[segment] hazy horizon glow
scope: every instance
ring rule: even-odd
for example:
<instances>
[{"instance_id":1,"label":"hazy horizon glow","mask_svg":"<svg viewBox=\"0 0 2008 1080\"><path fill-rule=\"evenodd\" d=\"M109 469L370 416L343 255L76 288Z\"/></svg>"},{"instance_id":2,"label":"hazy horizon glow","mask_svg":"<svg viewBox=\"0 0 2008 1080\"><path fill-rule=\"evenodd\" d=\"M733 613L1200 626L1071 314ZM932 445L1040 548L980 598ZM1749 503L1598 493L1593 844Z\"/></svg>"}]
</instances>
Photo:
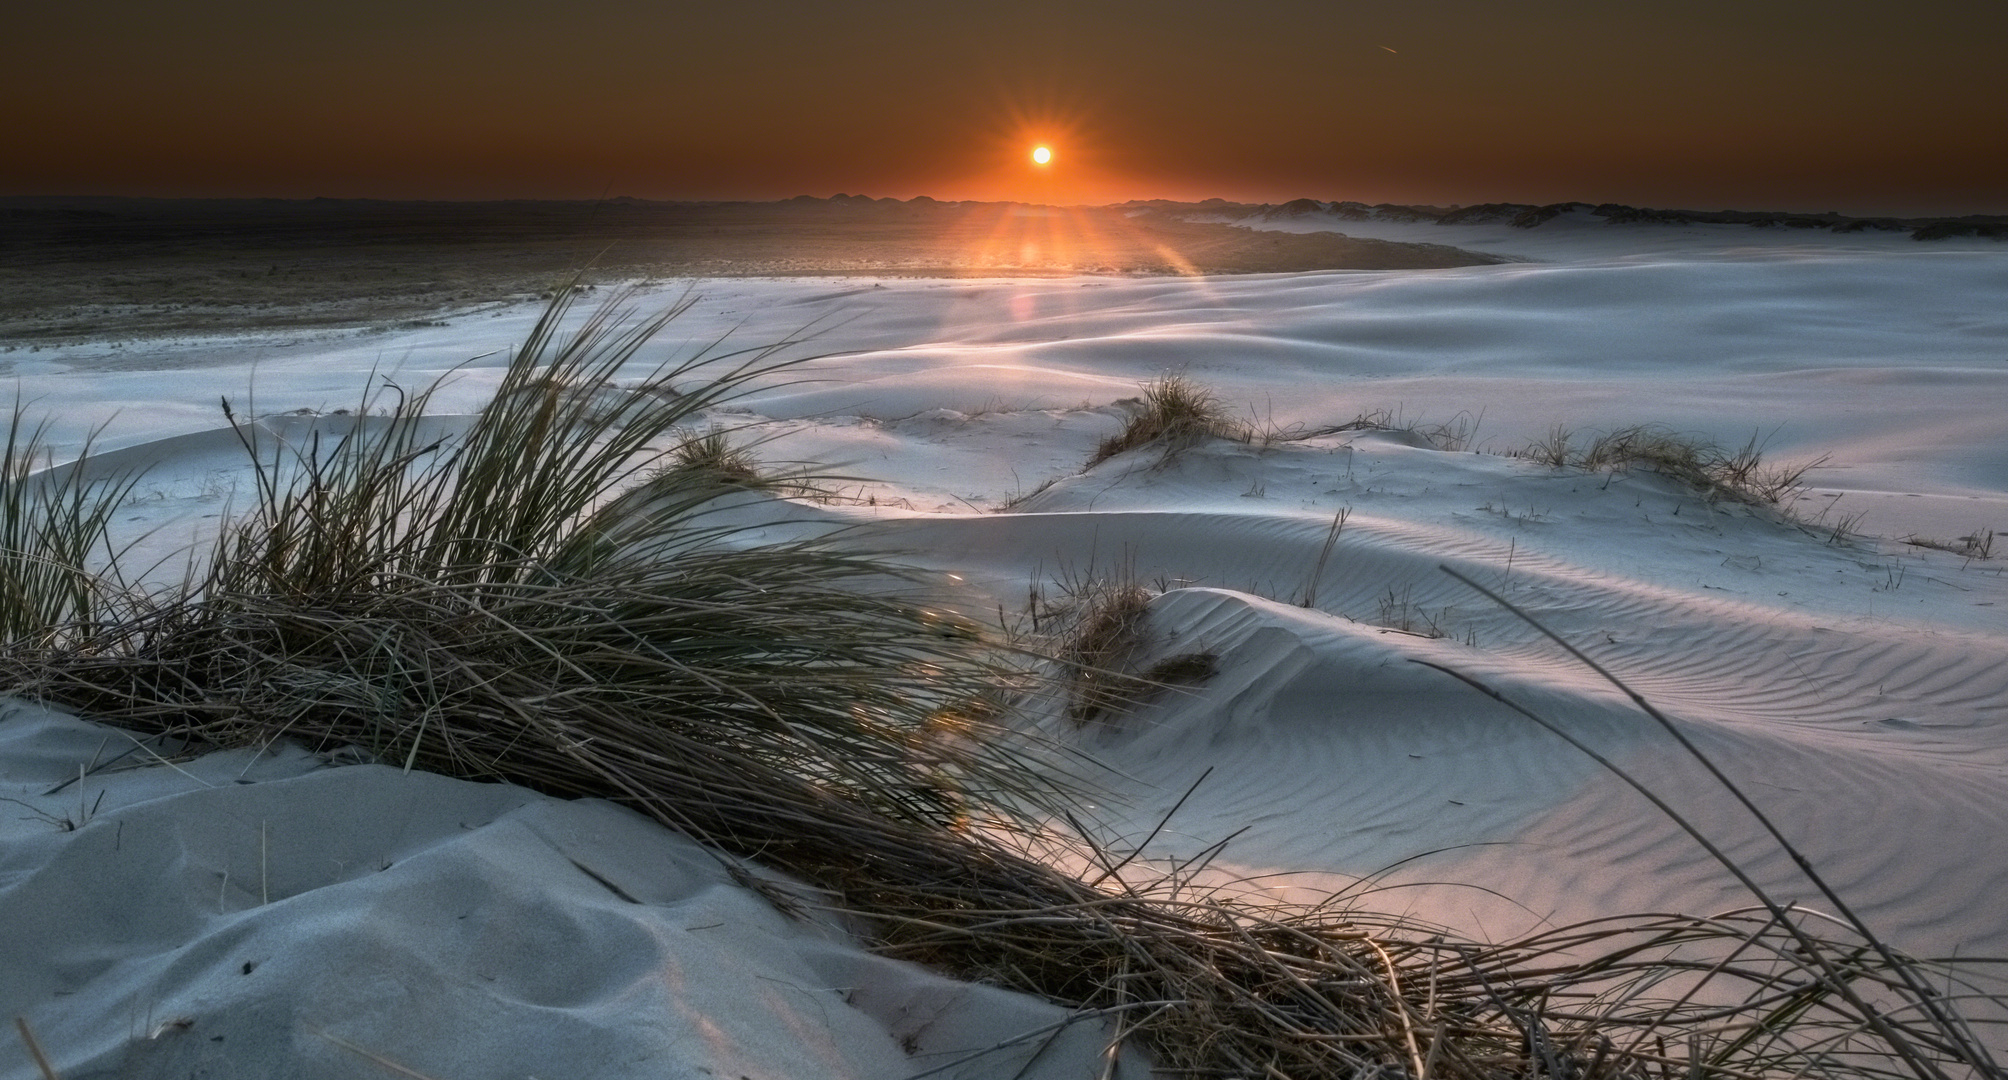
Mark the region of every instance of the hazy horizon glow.
<instances>
[{"instance_id":1,"label":"hazy horizon glow","mask_svg":"<svg viewBox=\"0 0 2008 1080\"><path fill-rule=\"evenodd\" d=\"M1894 11L1862 3L1647 1L1617 9L1575 0L1509 7L1467 0L1329 5L1303 0L1265 0L1228 11L1181 0L1110 0L1090 7L1035 0L1001 11L951 11L909 0L840 8L794 0L748 5L671 6L608 0L563 9L504 0L490 4L219 0L194 11L131 0L82 0L17 16L0 105L13 152L0 194L264 197L773 199L838 193L1088 205L1151 198L1278 202L1297 197L1424 203L1604 201L1656 206L1890 213L2008 213L2008 102L1993 74L2008 31L2008 5L1938 0ZM1054 147L1049 166L1031 164L1029 147Z\"/></svg>"}]
</instances>

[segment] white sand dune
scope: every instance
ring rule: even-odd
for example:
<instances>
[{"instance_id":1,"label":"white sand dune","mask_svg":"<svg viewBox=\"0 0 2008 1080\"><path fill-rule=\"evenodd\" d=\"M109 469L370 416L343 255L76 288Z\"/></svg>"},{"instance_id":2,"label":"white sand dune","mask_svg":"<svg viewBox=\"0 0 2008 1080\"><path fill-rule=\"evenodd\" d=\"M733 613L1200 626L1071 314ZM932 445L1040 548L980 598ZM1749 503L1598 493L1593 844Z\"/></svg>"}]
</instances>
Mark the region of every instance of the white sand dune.
<instances>
[{"instance_id":1,"label":"white sand dune","mask_svg":"<svg viewBox=\"0 0 2008 1080\"><path fill-rule=\"evenodd\" d=\"M1482 912L1495 933L1627 910L1716 910L1737 904L1737 888L1669 821L1556 737L1411 659L1457 667L1548 716L1646 779L1781 896L1815 900L1787 857L1629 701L1526 626L1441 572L1447 565L1505 592L1672 715L1884 930L1921 952L2001 953L2008 945L2008 809L2000 784L2008 763L2008 668L2002 634L2008 587L1998 569L1944 555L1883 555L1867 540L1843 545L1744 508L1709 507L1662 479L1565 474L1525 461L1412 448L1373 434L1262 448L1216 443L1162 467L1124 457L1052 488L1012 514L904 514L865 530L861 542L904 549L995 589L1000 603L1041 575L1121 574L1177 586L1154 603L1145 662L1196 649L1219 655L1220 673L1198 689L1165 692L1139 714L1071 733L1120 774L1123 819L1153 823L1209 766L1214 771L1148 853L1184 859L1245 826L1223 860L1243 875L1290 872L1301 890L1307 870L1361 878L1440 847L1384 879L1485 883L1523 908ZM1412 887L1399 902L1452 924L1483 902ZM1352 508L1316 586L1316 608L1301 607L1336 505ZM1920 898L1916 861L1946 860Z\"/></svg>"},{"instance_id":2,"label":"white sand dune","mask_svg":"<svg viewBox=\"0 0 2008 1080\"><path fill-rule=\"evenodd\" d=\"M1071 1076L1062 1063L1097 1058L1107 1036L1056 1007L867 954L840 927L788 916L728 876L729 862L623 808L591 800L563 802L504 785L469 783L375 765L338 766L299 751L215 753L178 765L110 730L17 704L0 721L0 753L11 814L0 816L0 917L10 928L0 965L0 1002L30 1025L65 1077L425 1075L435 1077L799 1076L881 1078L943 1067L945 1077ZM16 1046L0 1056L7 1078L37 1076ZM123 756L127 761L78 781L77 768ZM1057 1031L1055 1052L1035 1053Z\"/></svg>"},{"instance_id":3,"label":"white sand dune","mask_svg":"<svg viewBox=\"0 0 2008 1080\"><path fill-rule=\"evenodd\" d=\"M1082 726L1055 709L1040 724L1108 765L1096 814L1117 849L1138 842L1207 774L1142 855L1157 866L1193 858L1232 835L1212 874L1297 899L1345 889L1353 901L1496 937L1615 912L1736 909L1752 901L1675 823L1563 740L1418 660L1481 679L1631 770L1783 899L1826 907L1780 848L1626 696L1440 568L1493 587L1626 680L1725 770L1882 934L1921 954L2008 955L2008 538L1985 560L1900 542L2008 533L2008 248L1713 227L1613 229L1566 222L1539 231L1376 224L1377 231L1543 260L1449 271L1007 282L717 281L664 341L762 343L812 325L820 360L709 419L764 439L763 457L833 465L843 498L733 509L773 537L827 531L957 577L970 613L1015 618L1032 588L1123 574L1157 587L1139 663L1197 651L1214 656L1214 675ZM869 958L836 929L789 921L729 882L714 858L620 810L283 753L116 770L49 792L130 741L24 706L0 720L0 923L1 1010L27 1017L67 1076L169 1076L205 1067L306 1076L363 1074L354 1045L434 1076L905 1076L1059 1021L1053 1008ZM125 523L162 557L224 511L242 460L214 400L277 425L349 422L279 414L353 406L372 371L412 387L520 337L535 312L523 309L410 333L84 345L4 355L68 452L99 426L107 463L151 462ZM1504 455L1559 424L1585 430L1653 422L1736 446L1756 435L1773 461L1823 461L1787 522L1771 511L1709 501L1653 474L1583 474ZM1374 409L1477 429L1456 453L1397 430L1200 446L1169 462L1141 450L1081 469L1144 378L1183 369L1275 431L1322 429ZM1089 1075L1101 1029L1081 1023L1027 1075ZM471 409L495 383L493 356L455 373L441 406ZM1013 1077L1029 1050L976 1058L955 1075ZM35 1075L0 1053L0 1078Z\"/></svg>"}]
</instances>

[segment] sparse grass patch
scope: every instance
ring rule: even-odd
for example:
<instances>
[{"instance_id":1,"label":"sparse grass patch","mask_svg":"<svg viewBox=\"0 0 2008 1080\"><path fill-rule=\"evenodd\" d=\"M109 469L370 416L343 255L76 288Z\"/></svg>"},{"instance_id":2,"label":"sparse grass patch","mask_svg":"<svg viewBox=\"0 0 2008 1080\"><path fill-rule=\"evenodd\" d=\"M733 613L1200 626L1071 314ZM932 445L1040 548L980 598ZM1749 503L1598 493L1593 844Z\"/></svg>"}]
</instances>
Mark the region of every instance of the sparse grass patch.
<instances>
[{"instance_id":1,"label":"sparse grass patch","mask_svg":"<svg viewBox=\"0 0 2008 1080\"><path fill-rule=\"evenodd\" d=\"M1148 445L1160 445L1164 459L1207 439L1222 438L1245 442L1253 438L1249 425L1237 419L1213 391L1181 374L1171 373L1143 386L1143 406L1131 414L1122 431L1102 441L1087 462L1089 468L1119 454Z\"/></svg>"},{"instance_id":2,"label":"sparse grass patch","mask_svg":"<svg viewBox=\"0 0 2008 1080\"><path fill-rule=\"evenodd\" d=\"M1380 408L1360 412L1353 419L1340 424L1314 428L1265 429L1263 435L1264 444L1285 441L1295 441L1352 431L1383 431L1404 433L1427 448L1450 452L1468 449L1482 423L1482 416L1463 411L1442 422L1426 422L1420 419L1410 420L1397 409Z\"/></svg>"},{"instance_id":3,"label":"sparse grass patch","mask_svg":"<svg viewBox=\"0 0 2008 1080\"><path fill-rule=\"evenodd\" d=\"M1850 546L1860 535L1860 526L1868 512L1864 510L1838 516L1827 532L1825 543L1831 546Z\"/></svg>"},{"instance_id":4,"label":"sparse grass patch","mask_svg":"<svg viewBox=\"0 0 2008 1080\"><path fill-rule=\"evenodd\" d=\"M1375 624L1390 629L1429 638L1441 638L1446 636L1437 619L1429 615L1424 608L1412 599L1413 584L1406 584L1398 589L1391 584L1376 602Z\"/></svg>"},{"instance_id":5,"label":"sparse grass patch","mask_svg":"<svg viewBox=\"0 0 2008 1080\"><path fill-rule=\"evenodd\" d=\"M1564 425L1558 424L1552 427L1548 435L1530 442L1518 455L1535 461L1553 468L1561 468L1570 465L1575 459L1572 455L1572 444L1575 433Z\"/></svg>"},{"instance_id":6,"label":"sparse grass patch","mask_svg":"<svg viewBox=\"0 0 2008 1080\"><path fill-rule=\"evenodd\" d=\"M1900 542L1913 546L1943 551L1966 558L1983 560L1992 558L1992 547L1996 534L1994 530L1980 529L1968 535L1948 540L1913 535L1903 538Z\"/></svg>"},{"instance_id":7,"label":"sparse grass patch","mask_svg":"<svg viewBox=\"0 0 2008 1080\"><path fill-rule=\"evenodd\" d=\"M1423 438L1432 448L1447 452L1459 452L1469 448L1482 423L1482 415L1476 415L1466 412L1459 412L1446 421L1431 423L1419 421L1403 430L1411 431Z\"/></svg>"},{"instance_id":8,"label":"sparse grass patch","mask_svg":"<svg viewBox=\"0 0 2008 1080\"><path fill-rule=\"evenodd\" d=\"M1008 512L1019 509L1041 494L1054 487L1061 480L1060 476L1050 476L1028 491L1017 492L1004 500L995 508L995 512Z\"/></svg>"},{"instance_id":9,"label":"sparse grass patch","mask_svg":"<svg viewBox=\"0 0 2008 1080\"><path fill-rule=\"evenodd\" d=\"M1621 472L1637 469L1652 471L1690 487L1710 499L1752 504L1775 504L1801 489L1804 474L1826 461L1824 456L1799 465L1777 466L1764 463L1761 440L1755 436L1734 451L1697 437L1683 434L1661 425L1641 424L1594 434L1585 445L1577 446L1577 433L1557 424L1546 437L1532 441L1516 455L1553 467L1572 467L1594 472Z\"/></svg>"}]
</instances>

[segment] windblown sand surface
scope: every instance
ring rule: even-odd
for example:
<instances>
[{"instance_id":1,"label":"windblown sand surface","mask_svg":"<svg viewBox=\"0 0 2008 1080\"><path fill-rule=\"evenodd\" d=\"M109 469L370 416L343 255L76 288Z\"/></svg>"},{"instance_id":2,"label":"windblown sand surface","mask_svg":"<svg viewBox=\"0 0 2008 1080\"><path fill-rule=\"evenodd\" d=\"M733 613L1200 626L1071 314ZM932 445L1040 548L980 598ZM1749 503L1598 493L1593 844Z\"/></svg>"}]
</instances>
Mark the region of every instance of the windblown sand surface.
<instances>
[{"instance_id":1,"label":"windblown sand surface","mask_svg":"<svg viewBox=\"0 0 2008 1080\"><path fill-rule=\"evenodd\" d=\"M1536 233L1380 224L1385 233L1531 261L1447 269L1146 278L698 280L699 303L660 344L773 341L808 329L819 361L711 419L764 439L762 457L831 466L836 497L736 509L776 538L829 531L955 576L970 612L1008 621L1063 582L1129 576L1158 590L1135 663L1210 653L1214 674L1084 726L1051 709L1044 729L1106 764L1098 816L1114 850L1138 844L1191 788L1141 861L1165 867L1232 838L1209 872L1242 888L1301 898L1332 892L1485 936L1625 911L1723 911L1752 903L1691 839L1619 781L1553 735L1418 660L1482 679L1632 770L1785 900L1824 906L1784 854L1620 692L1439 568L1452 567L1521 605L1671 715L1892 942L1927 955L2008 956L2008 541L2008 482L2008 250L1989 240L1921 246L1901 236L1813 237L1723 227ZM0 925L0 1008L29 1018L67 1076L176 1075L209 1062L303 1076L356 1075L358 1046L430 1075L906 1076L1055 1022L1051 1009L866 958L837 931L781 920L693 848L621 811L280 752L160 766L142 749L77 782L77 771L129 749L126 737L20 706L1 721ZM242 465L216 399L297 428L354 403L372 375L418 385L456 367L445 406L473 409L537 305L452 315L439 327L88 341L0 355L67 449L100 425L101 463L152 465L126 523L165 554L223 510ZM1823 460L1788 513L1707 499L1651 473L1588 474L1508 455L1559 424L1582 431L1647 421L1737 446L1755 435L1779 463ZM1272 433L1304 435L1386 408L1396 428L1204 445L1170 461L1146 449L1081 469L1145 380L1172 369L1216 388ZM1079 1026L1028 1075L1091 1075L1096 1031ZM1013 1077L1022 1049L972 1060L956 1076ZM0 1055L0 1076L33 1077L25 1060Z\"/></svg>"}]
</instances>

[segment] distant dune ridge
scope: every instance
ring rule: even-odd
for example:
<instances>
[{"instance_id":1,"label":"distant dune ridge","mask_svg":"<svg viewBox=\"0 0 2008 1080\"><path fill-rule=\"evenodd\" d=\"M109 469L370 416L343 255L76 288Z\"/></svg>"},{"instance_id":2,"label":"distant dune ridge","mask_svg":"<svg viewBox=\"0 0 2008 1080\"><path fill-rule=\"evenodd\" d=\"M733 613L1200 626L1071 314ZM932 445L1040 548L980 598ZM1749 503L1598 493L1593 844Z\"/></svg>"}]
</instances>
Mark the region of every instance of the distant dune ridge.
<instances>
[{"instance_id":1,"label":"distant dune ridge","mask_svg":"<svg viewBox=\"0 0 2008 1080\"><path fill-rule=\"evenodd\" d=\"M1550 204L1488 203L1446 208L1341 201L1328 203L1301 198L1276 206L1253 207L1249 212L1273 219L1325 214L1342 221L1426 221L1448 226L1503 221L1520 228L1536 228L1566 213L1583 212L1614 225L1637 224L1671 225L1718 224L1829 230L1840 234L1866 230L1907 231L1918 241L1965 237L2008 239L2008 216L1988 215L1913 218L1848 216L1835 212L1816 214L1769 211L1713 211L1650 209L1612 203L1596 204L1570 202Z\"/></svg>"}]
</instances>

